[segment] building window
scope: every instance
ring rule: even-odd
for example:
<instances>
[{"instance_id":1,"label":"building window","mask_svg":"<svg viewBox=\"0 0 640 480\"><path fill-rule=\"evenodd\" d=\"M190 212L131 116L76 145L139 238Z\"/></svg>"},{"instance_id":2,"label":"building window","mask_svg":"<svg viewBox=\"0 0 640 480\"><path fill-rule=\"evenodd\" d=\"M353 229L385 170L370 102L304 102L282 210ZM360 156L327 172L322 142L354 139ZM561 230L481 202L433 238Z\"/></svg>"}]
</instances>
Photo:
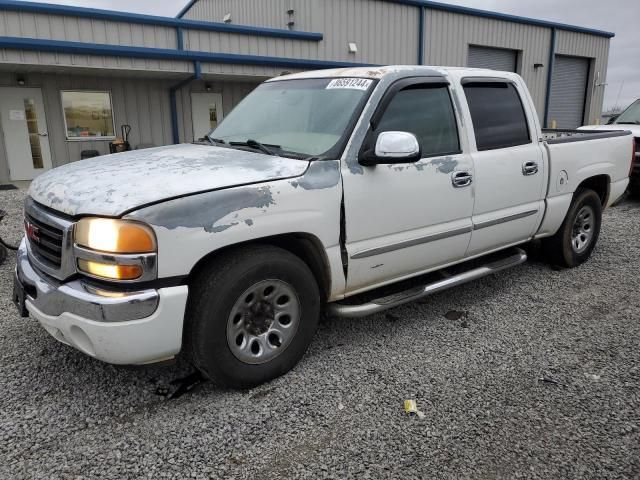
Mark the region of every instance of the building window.
<instances>
[{"instance_id":1,"label":"building window","mask_svg":"<svg viewBox=\"0 0 640 480\"><path fill-rule=\"evenodd\" d=\"M62 91L61 93L66 135L67 140L107 140L115 138L113 112L110 92L104 91Z\"/></svg>"}]
</instances>

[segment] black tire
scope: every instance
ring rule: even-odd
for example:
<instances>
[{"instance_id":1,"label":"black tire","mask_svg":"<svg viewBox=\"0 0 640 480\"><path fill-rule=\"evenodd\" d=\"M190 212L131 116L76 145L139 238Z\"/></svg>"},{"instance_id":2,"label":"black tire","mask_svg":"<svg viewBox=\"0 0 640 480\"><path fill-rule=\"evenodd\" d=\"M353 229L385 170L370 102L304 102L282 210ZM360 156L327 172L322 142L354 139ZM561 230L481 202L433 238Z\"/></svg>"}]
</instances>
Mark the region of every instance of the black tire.
<instances>
[{"instance_id":1,"label":"black tire","mask_svg":"<svg viewBox=\"0 0 640 480\"><path fill-rule=\"evenodd\" d=\"M547 259L556 265L569 268L574 268L585 262L590 256L598 240L602 221L602 206L600 198L597 193L589 189L584 189L576 192L568 212L559 230L551 237L543 239L543 248ZM590 238L580 249L574 246L575 233L581 230L576 230L579 214L585 211L592 211L592 217L589 221L590 229Z\"/></svg>"},{"instance_id":2,"label":"black tire","mask_svg":"<svg viewBox=\"0 0 640 480\"><path fill-rule=\"evenodd\" d=\"M190 283L185 329L184 342L187 352L195 366L206 376L218 384L234 388L250 388L280 376L292 369L304 355L317 329L320 312L320 293L316 280L307 265L298 257L283 249L268 245L253 245L226 252L209 264L196 275ZM262 282L277 281L294 292L299 315L294 333L287 333L289 342L274 358L259 364L248 363L237 357L239 346L233 351L227 336L227 330L237 323L231 319L231 311L235 312L242 297L246 292ZM261 325L265 326L265 318L270 316L273 326L276 318L273 308L278 300L273 298L270 313L261 312ZM248 325L246 318L252 317L253 313L247 312L237 324ZM273 346L264 344L266 336L259 345L271 348L263 351L274 352ZM246 331L246 342L258 340ZM254 303L270 304L268 300L261 298Z\"/></svg>"},{"instance_id":3,"label":"black tire","mask_svg":"<svg viewBox=\"0 0 640 480\"><path fill-rule=\"evenodd\" d=\"M635 180L637 181L636 182L630 185L628 189L629 194L632 198L636 199L640 198L640 181Z\"/></svg>"}]
</instances>

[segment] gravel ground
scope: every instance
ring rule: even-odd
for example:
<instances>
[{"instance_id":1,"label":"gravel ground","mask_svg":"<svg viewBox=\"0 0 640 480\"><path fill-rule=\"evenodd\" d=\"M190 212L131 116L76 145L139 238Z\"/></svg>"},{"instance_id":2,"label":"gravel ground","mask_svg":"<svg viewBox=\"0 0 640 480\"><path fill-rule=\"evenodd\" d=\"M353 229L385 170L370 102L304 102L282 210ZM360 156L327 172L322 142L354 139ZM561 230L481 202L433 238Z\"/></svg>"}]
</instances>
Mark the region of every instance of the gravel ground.
<instances>
[{"instance_id":1,"label":"gravel ground","mask_svg":"<svg viewBox=\"0 0 640 480\"><path fill-rule=\"evenodd\" d=\"M170 367L126 368L105 365L54 341L31 319L18 319L10 300L12 258L0 270L0 478L446 478L637 478L640 474L640 276L640 202L627 201L605 213L603 232L593 258L579 269L555 271L535 259L524 265L412 305L360 320L325 320L308 354L290 374L249 392L235 392L205 382L176 400L157 394L177 388L169 383L190 373L183 362ZM5 239L17 242L20 228L20 202L25 192L0 192L0 207L10 211L0 230ZM403 412L403 400L415 398L426 418L410 417Z\"/></svg>"}]
</instances>

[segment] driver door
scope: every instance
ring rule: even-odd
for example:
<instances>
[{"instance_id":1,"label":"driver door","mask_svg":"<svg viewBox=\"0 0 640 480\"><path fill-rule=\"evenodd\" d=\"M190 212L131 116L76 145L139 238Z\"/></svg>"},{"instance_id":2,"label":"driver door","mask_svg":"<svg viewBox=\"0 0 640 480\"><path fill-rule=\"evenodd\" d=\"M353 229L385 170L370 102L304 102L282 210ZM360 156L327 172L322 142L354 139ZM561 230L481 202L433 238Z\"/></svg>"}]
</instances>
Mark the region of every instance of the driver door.
<instances>
[{"instance_id":1,"label":"driver door","mask_svg":"<svg viewBox=\"0 0 640 480\"><path fill-rule=\"evenodd\" d=\"M374 113L375 123L368 135L374 138L383 131L401 131L414 133L421 147L421 160L409 163L383 164L362 168L363 174L352 172L343 164L344 205L346 220L346 246L348 257L347 294L369 289L374 286L415 275L464 258L471 236L474 195L473 184L473 163L470 156L462 152L457 121L448 84L413 78L392 85L379 104L380 112ZM470 182L459 181L466 177Z\"/></svg>"}]
</instances>

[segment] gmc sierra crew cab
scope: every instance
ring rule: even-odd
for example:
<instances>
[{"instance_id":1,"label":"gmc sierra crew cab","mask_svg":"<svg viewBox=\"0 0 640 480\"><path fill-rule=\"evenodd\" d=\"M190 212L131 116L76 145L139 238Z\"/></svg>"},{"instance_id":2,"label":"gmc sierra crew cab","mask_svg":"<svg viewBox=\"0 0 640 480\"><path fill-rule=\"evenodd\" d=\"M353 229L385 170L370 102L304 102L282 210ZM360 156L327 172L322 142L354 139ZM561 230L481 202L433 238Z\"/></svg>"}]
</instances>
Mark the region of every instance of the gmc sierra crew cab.
<instances>
[{"instance_id":1,"label":"gmc sierra crew cab","mask_svg":"<svg viewBox=\"0 0 640 480\"><path fill-rule=\"evenodd\" d=\"M230 387L247 388L286 373L301 359L315 332L321 312L348 317L369 315L524 262L527 254L516 246L541 238L551 260L566 267L577 267L590 256L600 232L602 209L612 204L627 188L634 137L626 130L603 132L543 132L527 88L519 75L488 70L407 66L327 70L287 75L264 82L242 101L208 136L199 142L121 153L68 164L43 174L31 184L25 206L25 234L17 258L14 299L22 315L34 317L54 338L98 359L117 364L145 364L171 359L183 350L204 375Z\"/></svg>"}]
</instances>

